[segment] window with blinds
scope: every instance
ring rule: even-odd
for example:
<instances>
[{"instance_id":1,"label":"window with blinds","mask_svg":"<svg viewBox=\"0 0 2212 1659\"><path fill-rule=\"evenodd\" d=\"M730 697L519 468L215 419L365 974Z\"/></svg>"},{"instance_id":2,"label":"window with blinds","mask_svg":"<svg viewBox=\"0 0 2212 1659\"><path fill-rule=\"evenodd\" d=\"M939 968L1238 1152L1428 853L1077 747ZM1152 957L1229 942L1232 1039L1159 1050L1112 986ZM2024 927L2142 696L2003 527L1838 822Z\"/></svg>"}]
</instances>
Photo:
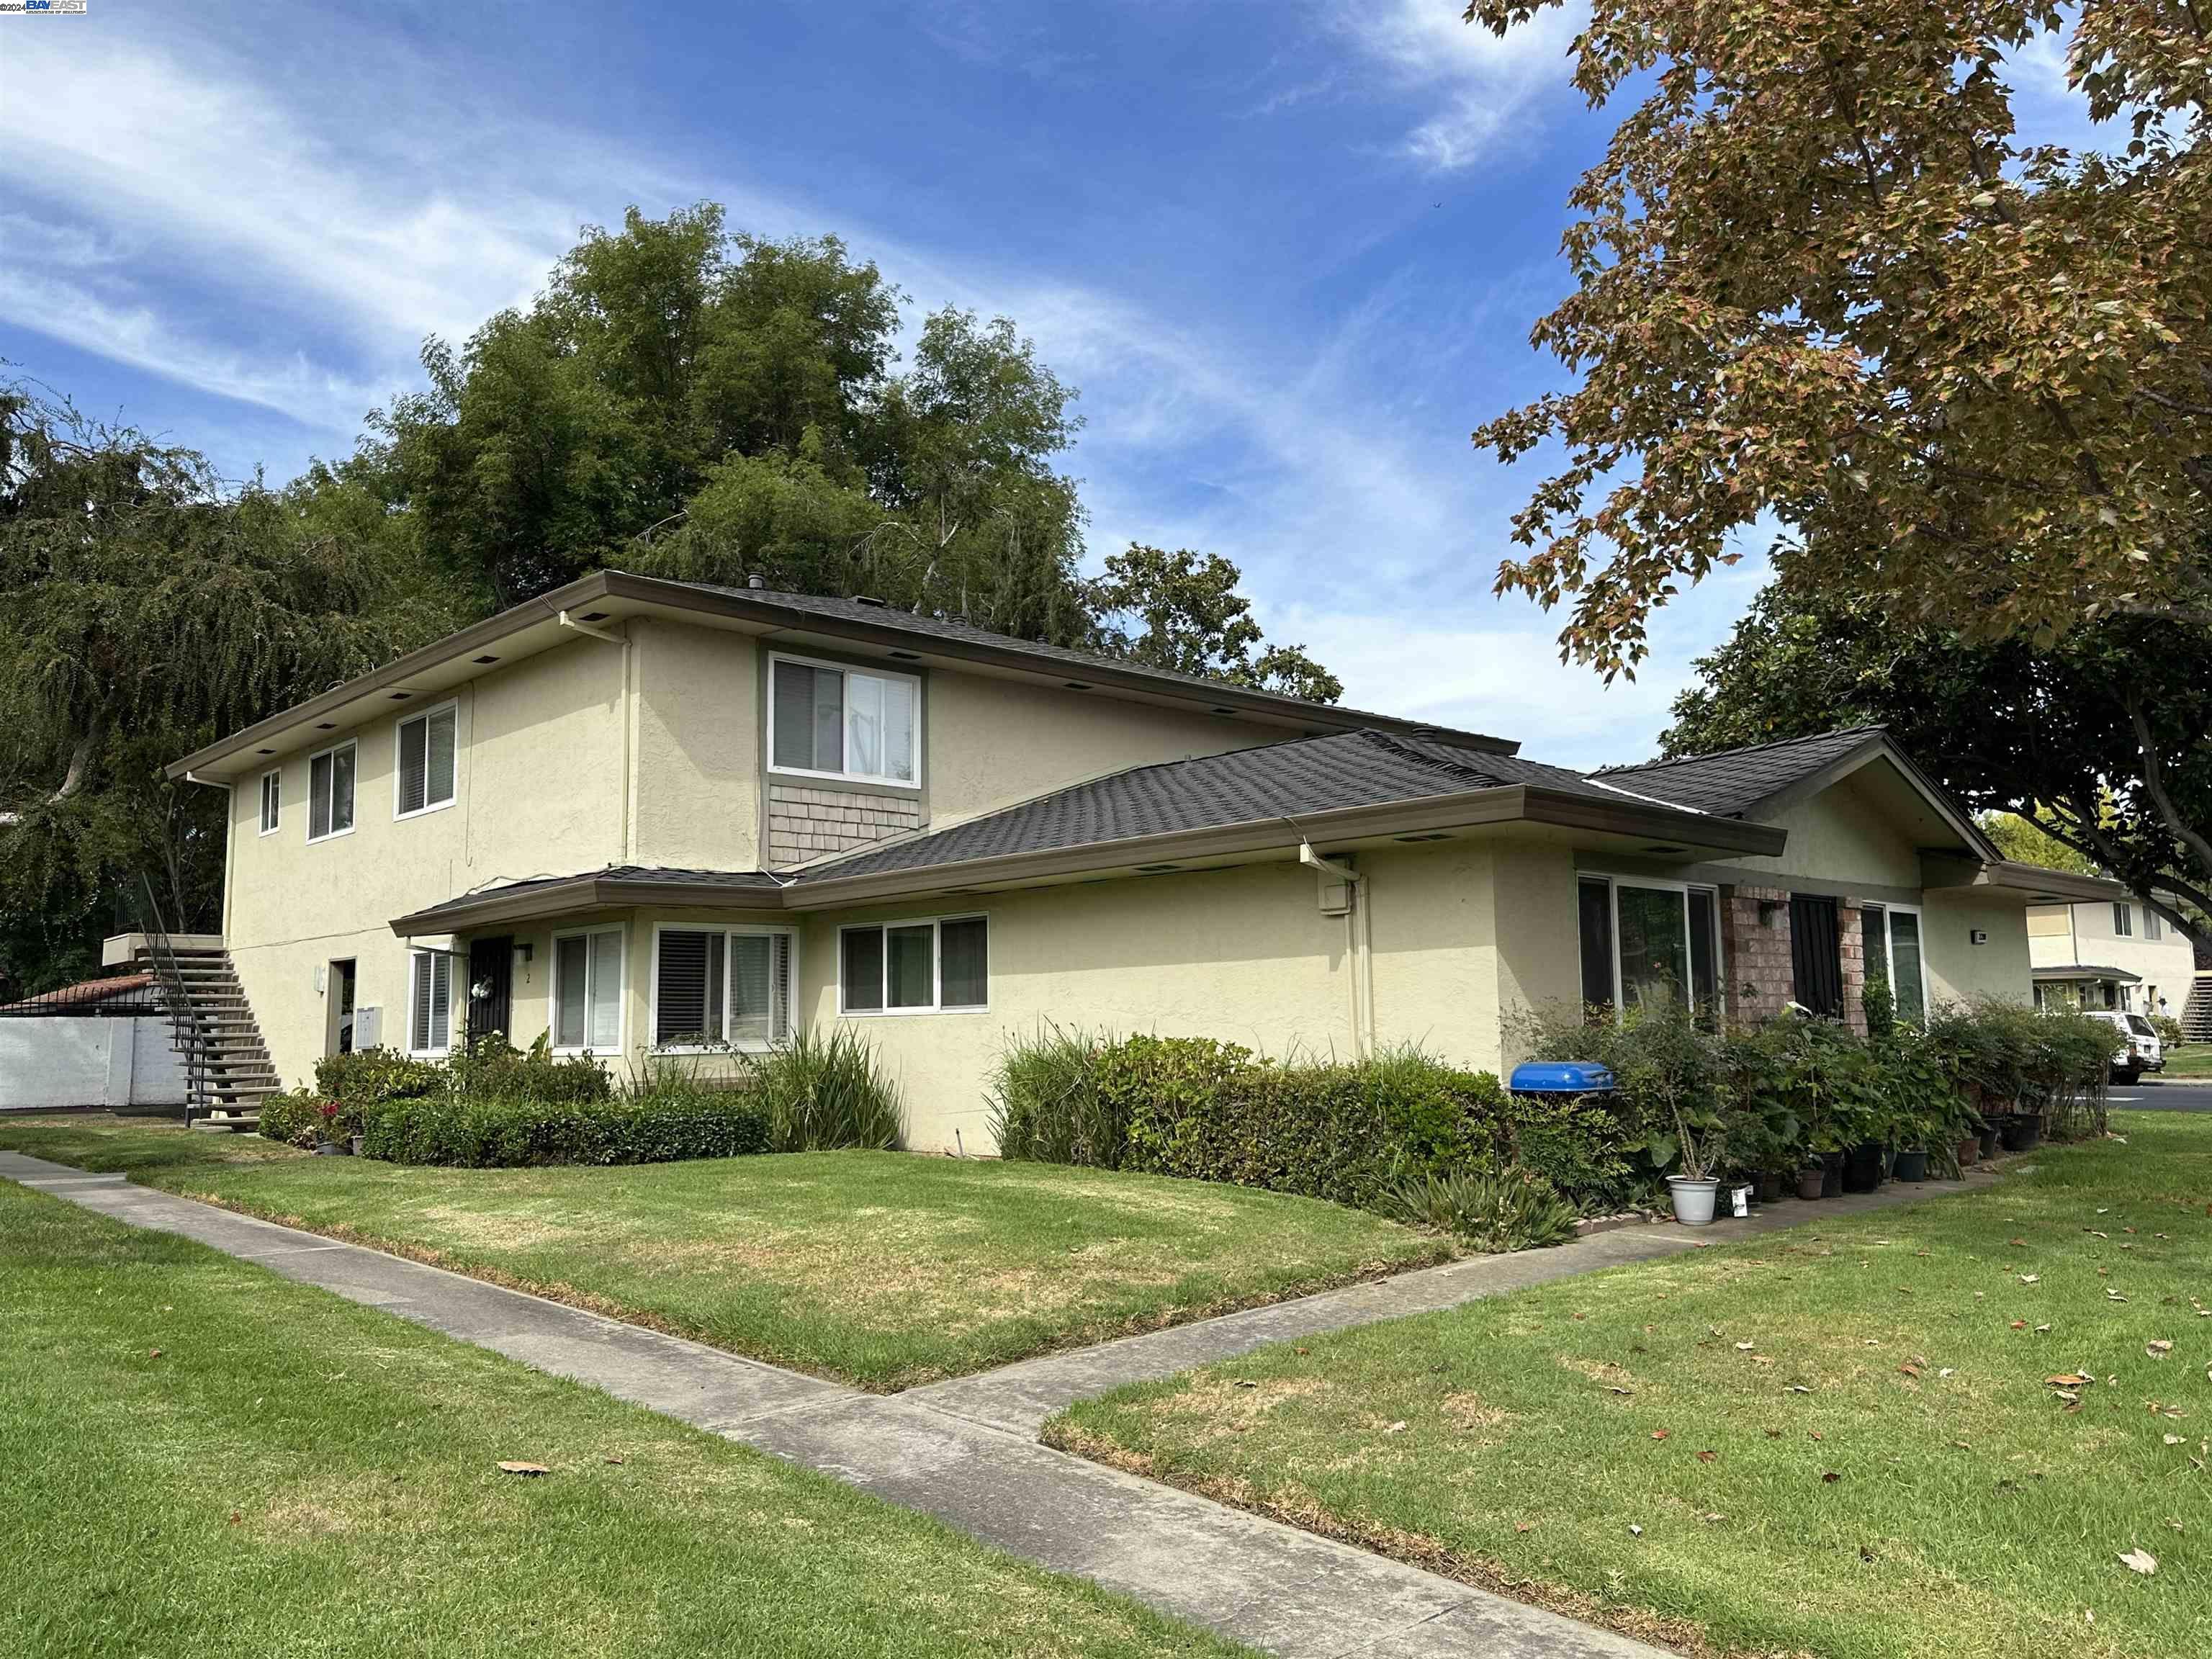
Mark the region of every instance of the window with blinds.
<instances>
[{"instance_id":1,"label":"window with blinds","mask_svg":"<svg viewBox=\"0 0 2212 1659\"><path fill-rule=\"evenodd\" d=\"M395 817L404 817L452 804L455 797L456 744L456 708L452 704L400 720L397 729L397 753Z\"/></svg>"},{"instance_id":2,"label":"window with blinds","mask_svg":"<svg viewBox=\"0 0 2212 1659\"><path fill-rule=\"evenodd\" d=\"M558 1048L602 1053L619 1052L622 1048L623 949L624 934L619 927L558 937L555 939L553 1043Z\"/></svg>"},{"instance_id":3,"label":"window with blinds","mask_svg":"<svg viewBox=\"0 0 2212 1659\"><path fill-rule=\"evenodd\" d=\"M311 842L350 832L354 824L356 745L349 741L311 757L310 765L307 839Z\"/></svg>"},{"instance_id":4,"label":"window with blinds","mask_svg":"<svg viewBox=\"0 0 2212 1659\"><path fill-rule=\"evenodd\" d=\"M441 951L419 951L411 953L409 1041L410 1051L419 1054L443 1053L450 1048L451 1018L452 957Z\"/></svg>"},{"instance_id":5,"label":"window with blinds","mask_svg":"<svg viewBox=\"0 0 2212 1659\"><path fill-rule=\"evenodd\" d=\"M669 1048L722 1047L764 1048L789 1040L793 1024L793 939L790 933L664 928L656 933L653 1022L654 1045Z\"/></svg>"}]
</instances>

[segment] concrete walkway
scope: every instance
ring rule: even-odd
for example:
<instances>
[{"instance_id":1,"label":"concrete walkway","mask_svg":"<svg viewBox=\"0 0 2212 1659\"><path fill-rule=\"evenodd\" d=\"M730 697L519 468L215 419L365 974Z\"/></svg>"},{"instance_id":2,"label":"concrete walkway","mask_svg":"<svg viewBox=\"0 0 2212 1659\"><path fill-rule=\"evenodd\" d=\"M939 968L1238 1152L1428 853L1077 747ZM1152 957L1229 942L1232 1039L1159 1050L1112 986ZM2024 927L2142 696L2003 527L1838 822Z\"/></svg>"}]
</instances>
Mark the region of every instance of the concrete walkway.
<instances>
[{"instance_id":1,"label":"concrete walkway","mask_svg":"<svg viewBox=\"0 0 2212 1659\"><path fill-rule=\"evenodd\" d=\"M1661 1659L1656 1649L1373 1555L1053 1450L1036 1442L1036 1425L1072 1401L1296 1336L1436 1308L1723 1239L1992 1182L1929 1184L1814 1206L1790 1205L1693 1236L1661 1226L1598 1234L1558 1249L1460 1262L882 1398L397 1257L20 1154L0 1152L0 1175L131 1224L188 1237L296 1282L310 1284L828 1474L1056 1571L1081 1575L1169 1613L1291 1659Z\"/></svg>"}]
</instances>

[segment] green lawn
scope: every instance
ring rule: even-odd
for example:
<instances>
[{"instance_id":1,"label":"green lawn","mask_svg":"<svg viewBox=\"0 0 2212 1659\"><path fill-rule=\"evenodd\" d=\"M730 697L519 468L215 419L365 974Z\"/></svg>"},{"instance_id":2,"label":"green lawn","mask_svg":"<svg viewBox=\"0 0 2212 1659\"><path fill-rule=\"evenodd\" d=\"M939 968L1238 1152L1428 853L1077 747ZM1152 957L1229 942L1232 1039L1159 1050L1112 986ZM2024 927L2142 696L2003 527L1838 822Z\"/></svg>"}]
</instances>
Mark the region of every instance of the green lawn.
<instances>
[{"instance_id":1,"label":"green lawn","mask_svg":"<svg viewBox=\"0 0 2212 1659\"><path fill-rule=\"evenodd\" d=\"M2127 1141L2044 1151L1994 1190L1831 1222L1282 1348L1083 1405L1047 1426L1048 1439L1516 1594L1706 1652L1996 1659L2039 1653L2130 1657L2203 1652L2212 1612L2212 1118L2115 1113ZM2079 1368L2094 1380L2068 1399L2047 1380ZM2117 1559L2139 1548L2157 1560L2154 1576L2139 1576Z\"/></svg>"},{"instance_id":2,"label":"green lawn","mask_svg":"<svg viewBox=\"0 0 2212 1659\"><path fill-rule=\"evenodd\" d=\"M0 1597L0 1653L25 1656L811 1656L1220 1655L1237 1650L1103 1592L994 1553L933 1522L726 1442L175 1238L129 1228L0 1180L0 1460L8 1592ZM501 1473L501 1459L547 1465L540 1479Z\"/></svg>"},{"instance_id":3,"label":"green lawn","mask_svg":"<svg viewBox=\"0 0 2212 1659\"><path fill-rule=\"evenodd\" d=\"M888 1390L1440 1259L1443 1244L1372 1215L1305 1199L1223 1186L1066 1168L857 1152L770 1156L610 1169L440 1170L297 1154L257 1138L198 1133L143 1120L82 1117L0 1122L0 1147L92 1168L408 1254L809 1371Z\"/></svg>"},{"instance_id":4,"label":"green lawn","mask_svg":"<svg viewBox=\"0 0 2212 1659\"><path fill-rule=\"evenodd\" d=\"M2165 1067L2159 1076L2188 1079L2212 1078L2212 1043L2195 1043L2167 1048L2165 1053Z\"/></svg>"}]
</instances>

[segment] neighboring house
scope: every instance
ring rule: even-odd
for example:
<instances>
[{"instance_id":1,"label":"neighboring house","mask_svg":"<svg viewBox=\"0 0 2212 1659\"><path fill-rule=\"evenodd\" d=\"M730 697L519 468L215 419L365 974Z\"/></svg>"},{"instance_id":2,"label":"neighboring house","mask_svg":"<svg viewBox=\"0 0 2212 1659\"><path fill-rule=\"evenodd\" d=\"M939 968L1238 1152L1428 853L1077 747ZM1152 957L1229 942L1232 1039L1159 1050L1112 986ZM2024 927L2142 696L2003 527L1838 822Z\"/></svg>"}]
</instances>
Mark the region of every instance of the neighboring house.
<instances>
[{"instance_id":1,"label":"neighboring house","mask_svg":"<svg viewBox=\"0 0 2212 1659\"><path fill-rule=\"evenodd\" d=\"M0 1002L0 1111L42 1110L74 1107L173 1107L186 1101L186 1070L175 1048L175 1034L152 975L142 971L81 982L18 1000Z\"/></svg>"},{"instance_id":2,"label":"neighboring house","mask_svg":"<svg viewBox=\"0 0 2212 1659\"><path fill-rule=\"evenodd\" d=\"M2112 897L2030 908L2027 921L2037 1006L2119 1010L2181 1017L2188 1002L2196 971L2195 950L2189 938L2115 883Z\"/></svg>"},{"instance_id":3,"label":"neighboring house","mask_svg":"<svg viewBox=\"0 0 2212 1659\"><path fill-rule=\"evenodd\" d=\"M1514 742L1159 672L854 601L680 584L609 572L586 577L222 739L172 769L233 792L223 937L277 1074L298 1081L326 1051L377 1043L438 1054L484 1030L634 1064L647 1052L714 1055L842 1020L865 1029L903 1087L915 1147L989 1151L987 1085L1008 1031L1063 1026L1216 1035L1277 1053L1352 1054L1404 1042L1485 1068L1508 1060L1514 1009L1575 998L1631 1004L1693 992L1753 1018L1794 1000L1857 1023L1868 961L1892 979L1908 1012L1943 997L2030 995L2027 907L2103 893L2081 878L2004 863L1966 816L1876 729L1589 775L1520 758Z\"/></svg>"}]
</instances>

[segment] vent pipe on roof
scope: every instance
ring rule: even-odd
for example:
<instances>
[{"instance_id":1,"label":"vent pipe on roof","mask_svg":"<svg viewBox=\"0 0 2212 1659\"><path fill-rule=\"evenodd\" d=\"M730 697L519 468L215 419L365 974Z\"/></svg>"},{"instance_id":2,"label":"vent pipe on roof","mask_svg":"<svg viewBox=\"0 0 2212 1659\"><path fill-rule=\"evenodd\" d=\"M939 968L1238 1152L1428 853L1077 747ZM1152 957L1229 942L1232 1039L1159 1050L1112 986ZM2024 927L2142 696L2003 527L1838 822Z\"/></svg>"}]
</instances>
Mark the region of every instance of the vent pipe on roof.
<instances>
[{"instance_id":1,"label":"vent pipe on roof","mask_svg":"<svg viewBox=\"0 0 2212 1659\"><path fill-rule=\"evenodd\" d=\"M749 589L763 591L766 587L765 579L760 574L755 572L747 578L746 585Z\"/></svg>"}]
</instances>

